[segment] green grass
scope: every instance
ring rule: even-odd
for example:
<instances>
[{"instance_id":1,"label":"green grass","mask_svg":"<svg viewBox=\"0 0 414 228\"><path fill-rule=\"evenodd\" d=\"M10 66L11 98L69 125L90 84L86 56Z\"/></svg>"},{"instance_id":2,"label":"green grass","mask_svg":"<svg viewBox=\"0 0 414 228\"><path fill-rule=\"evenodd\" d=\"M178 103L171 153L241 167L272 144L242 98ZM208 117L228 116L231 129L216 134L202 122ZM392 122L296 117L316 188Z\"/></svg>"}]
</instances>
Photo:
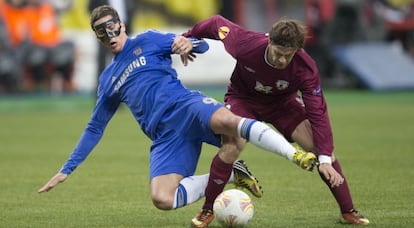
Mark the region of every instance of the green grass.
<instances>
[{"instance_id":1,"label":"green grass","mask_svg":"<svg viewBox=\"0 0 414 228\"><path fill-rule=\"evenodd\" d=\"M190 220L199 209L202 201L174 211L161 211L154 208L150 199L148 173L148 150L151 143L141 132L126 107L119 110L110 123L102 140L84 163L62 184L47 194L38 194L37 190L57 172L71 152L88 121L94 100L90 98L73 96L49 98L0 98L0 227L188 227ZM414 172L413 165L414 131L414 92L384 93L352 92L326 92L335 139L336 153L347 176L356 207L371 220L370 227L412 227L414 223ZM265 194L261 199L254 199L255 215L249 227L345 227L336 223L339 213L338 208L327 187L321 182L317 173L304 172L283 158L264 152L249 145L242 155L263 186ZM212 146L205 146L197 172L204 173L208 171L209 164L216 151ZM209 94L221 100L221 90ZM211 227L220 227L214 221Z\"/></svg>"}]
</instances>

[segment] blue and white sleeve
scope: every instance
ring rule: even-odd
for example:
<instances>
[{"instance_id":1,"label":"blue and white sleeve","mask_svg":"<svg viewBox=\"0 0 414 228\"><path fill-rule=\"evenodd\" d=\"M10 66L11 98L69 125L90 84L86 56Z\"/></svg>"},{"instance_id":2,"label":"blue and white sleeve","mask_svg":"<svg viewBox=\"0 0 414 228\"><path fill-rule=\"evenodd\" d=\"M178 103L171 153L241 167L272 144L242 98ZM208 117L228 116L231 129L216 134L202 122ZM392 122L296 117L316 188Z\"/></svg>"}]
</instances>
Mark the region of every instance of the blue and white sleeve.
<instances>
[{"instance_id":1,"label":"blue and white sleeve","mask_svg":"<svg viewBox=\"0 0 414 228\"><path fill-rule=\"evenodd\" d=\"M194 37L188 37L188 39L192 41L193 47L192 52L197 53L202 53L206 52L209 48L209 46L207 42L203 39L199 39Z\"/></svg>"}]
</instances>

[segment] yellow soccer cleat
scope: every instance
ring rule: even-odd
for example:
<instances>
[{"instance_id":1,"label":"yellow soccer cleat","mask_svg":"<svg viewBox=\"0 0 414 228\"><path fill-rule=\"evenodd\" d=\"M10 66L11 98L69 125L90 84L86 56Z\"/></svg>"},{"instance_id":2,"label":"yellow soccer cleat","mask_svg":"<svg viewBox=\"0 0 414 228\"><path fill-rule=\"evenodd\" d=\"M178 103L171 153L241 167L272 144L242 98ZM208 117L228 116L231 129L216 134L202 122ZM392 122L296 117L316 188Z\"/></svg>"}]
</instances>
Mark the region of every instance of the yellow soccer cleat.
<instances>
[{"instance_id":1,"label":"yellow soccer cleat","mask_svg":"<svg viewBox=\"0 0 414 228\"><path fill-rule=\"evenodd\" d=\"M238 160L233 164L234 180L234 184L235 186L240 188L244 188L251 192L254 196L259 198L262 197L263 193L262 188L259 184L259 181L252 174L249 170L246 163L242 160Z\"/></svg>"},{"instance_id":2,"label":"yellow soccer cleat","mask_svg":"<svg viewBox=\"0 0 414 228\"><path fill-rule=\"evenodd\" d=\"M308 171L312 171L317 164L318 164L316 156L312 153L310 152L306 152L300 149L301 148L296 148L297 150L293 155L293 162L303 169Z\"/></svg>"}]
</instances>

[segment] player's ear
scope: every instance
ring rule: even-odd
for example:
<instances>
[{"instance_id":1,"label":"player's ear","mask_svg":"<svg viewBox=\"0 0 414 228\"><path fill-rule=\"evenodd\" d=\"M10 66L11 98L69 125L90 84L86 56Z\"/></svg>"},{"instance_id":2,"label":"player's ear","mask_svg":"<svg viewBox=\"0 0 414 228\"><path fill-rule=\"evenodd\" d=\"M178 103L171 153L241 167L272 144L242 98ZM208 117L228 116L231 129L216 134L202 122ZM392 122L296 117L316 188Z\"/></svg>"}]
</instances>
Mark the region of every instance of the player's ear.
<instances>
[{"instance_id":1,"label":"player's ear","mask_svg":"<svg viewBox=\"0 0 414 228\"><path fill-rule=\"evenodd\" d=\"M125 22L122 22L120 23L121 27L121 32L126 32L126 27L124 23Z\"/></svg>"}]
</instances>

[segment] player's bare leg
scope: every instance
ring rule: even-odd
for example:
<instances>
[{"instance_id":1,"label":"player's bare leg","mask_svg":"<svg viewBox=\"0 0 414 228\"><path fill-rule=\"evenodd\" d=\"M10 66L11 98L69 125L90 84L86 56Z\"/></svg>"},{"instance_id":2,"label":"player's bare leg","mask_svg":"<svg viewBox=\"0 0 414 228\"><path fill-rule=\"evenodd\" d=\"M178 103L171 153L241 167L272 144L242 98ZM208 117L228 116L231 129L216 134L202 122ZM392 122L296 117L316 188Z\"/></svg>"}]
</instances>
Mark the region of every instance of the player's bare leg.
<instances>
[{"instance_id":1,"label":"player's bare leg","mask_svg":"<svg viewBox=\"0 0 414 228\"><path fill-rule=\"evenodd\" d=\"M165 175L157 176L152 179L150 184L151 188L151 196L154 206L159 209L164 210L170 210L173 208L174 200L174 196L177 189L179 185L179 182L184 178L181 175L172 173L174 174L169 174Z\"/></svg>"}]
</instances>

